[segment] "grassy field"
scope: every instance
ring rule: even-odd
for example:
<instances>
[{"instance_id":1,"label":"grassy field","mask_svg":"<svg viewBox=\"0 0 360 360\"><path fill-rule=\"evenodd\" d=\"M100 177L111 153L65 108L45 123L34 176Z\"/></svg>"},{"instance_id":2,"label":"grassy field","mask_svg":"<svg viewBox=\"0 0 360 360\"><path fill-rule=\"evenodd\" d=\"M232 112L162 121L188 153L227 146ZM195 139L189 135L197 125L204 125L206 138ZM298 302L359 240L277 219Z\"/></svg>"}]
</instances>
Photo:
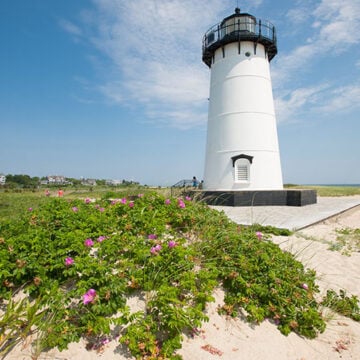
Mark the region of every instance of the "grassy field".
<instances>
[{"instance_id":1,"label":"grassy field","mask_svg":"<svg viewBox=\"0 0 360 360\"><path fill-rule=\"evenodd\" d=\"M156 191L158 193L166 197L173 196L181 196L181 189L159 188L156 189L138 186L116 188L105 186L103 187L96 187L92 189L88 187L78 188L65 188L64 193L64 198L71 200L79 198L93 198L97 199L116 198L120 198L123 196L129 196L138 194L139 192L143 193ZM2 189L0 192L0 218L16 218L18 210L31 207L36 207L45 202L45 189L33 190L6 190ZM360 187L340 186L312 186L290 185L286 185L285 188L304 189L316 189L318 196L334 197L345 196L360 195ZM54 189L49 191L51 192L51 197L56 197L58 189Z\"/></svg>"},{"instance_id":2,"label":"grassy field","mask_svg":"<svg viewBox=\"0 0 360 360\"><path fill-rule=\"evenodd\" d=\"M318 196L327 197L352 196L355 195L360 195L360 186L324 186L306 185L308 186L300 185L287 185L286 188L297 189L309 189L316 190Z\"/></svg>"},{"instance_id":3,"label":"grassy field","mask_svg":"<svg viewBox=\"0 0 360 360\"><path fill-rule=\"evenodd\" d=\"M40 189L36 190L0 190L0 219L10 218L14 219L21 210L28 208L35 208L45 203L48 198L45 195L45 189ZM125 187L115 188L107 186L108 187L97 187L91 190L89 187L77 188L65 188L63 197L69 200L90 198L99 200L100 199L119 198L126 196L136 195L139 193L144 193L156 191L156 192L165 196L170 196L170 188L166 188L152 189L144 187ZM50 197L58 197L58 188L50 190Z\"/></svg>"}]
</instances>

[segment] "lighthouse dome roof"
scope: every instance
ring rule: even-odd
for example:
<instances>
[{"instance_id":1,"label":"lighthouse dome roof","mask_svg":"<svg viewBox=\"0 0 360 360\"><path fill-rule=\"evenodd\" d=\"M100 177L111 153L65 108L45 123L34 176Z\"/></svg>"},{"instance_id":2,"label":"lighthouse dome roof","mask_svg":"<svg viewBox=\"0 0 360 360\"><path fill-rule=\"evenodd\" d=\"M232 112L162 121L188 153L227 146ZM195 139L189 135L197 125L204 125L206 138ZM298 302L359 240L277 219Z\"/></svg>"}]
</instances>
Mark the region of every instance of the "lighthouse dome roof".
<instances>
[{"instance_id":1,"label":"lighthouse dome roof","mask_svg":"<svg viewBox=\"0 0 360 360\"><path fill-rule=\"evenodd\" d=\"M227 21L234 18L243 17L249 17L256 21L256 17L248 13L242 13L240 12L240 8L236 7L238 8L235 8L235 13L223 19L220 25L222 25Z\"/></svg>"}]
</instances>

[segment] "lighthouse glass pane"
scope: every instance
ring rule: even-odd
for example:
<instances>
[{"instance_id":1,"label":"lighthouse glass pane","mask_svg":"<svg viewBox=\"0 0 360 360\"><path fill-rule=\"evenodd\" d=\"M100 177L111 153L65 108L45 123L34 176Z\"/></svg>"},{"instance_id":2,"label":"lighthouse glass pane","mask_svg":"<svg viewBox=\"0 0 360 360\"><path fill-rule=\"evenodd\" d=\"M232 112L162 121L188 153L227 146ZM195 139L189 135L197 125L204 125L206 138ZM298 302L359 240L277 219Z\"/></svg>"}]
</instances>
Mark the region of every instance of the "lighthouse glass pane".
<instances>
[{"instance_id":1,"label":"lighthouse glass pane","mask_svg":"<svg viewBox=\"0 0 360 360\"><path fill-rule=\"evenodd\" d=\"M255 32L255 21L252 17L246 16L244 16L238 19L239 23L239 30L242 31Z\"/></svg>"},{"instance_id":2,"label":"lighthouse glass pane","mask_svg":"<svg viewBox=\"0 0 360 360\"><path fill-rule=\"evenodd\" d=\"M235 18L232 18L228 20L222 25L221 34L222 32L222 37L229 34L233 33L235 30Z\"/></svg>"},{"instance_id":3,"label":"lighthouse glass pane","mask_svg":"<svg viewBox=\"0 0 360 360\"><path fill-rule=\"evenodd\" d=\"M206 46L208 46L214 42L215 40L215 33L213 32L211 32L207 35L206 40Z\"/></svg>"}]
</instances>

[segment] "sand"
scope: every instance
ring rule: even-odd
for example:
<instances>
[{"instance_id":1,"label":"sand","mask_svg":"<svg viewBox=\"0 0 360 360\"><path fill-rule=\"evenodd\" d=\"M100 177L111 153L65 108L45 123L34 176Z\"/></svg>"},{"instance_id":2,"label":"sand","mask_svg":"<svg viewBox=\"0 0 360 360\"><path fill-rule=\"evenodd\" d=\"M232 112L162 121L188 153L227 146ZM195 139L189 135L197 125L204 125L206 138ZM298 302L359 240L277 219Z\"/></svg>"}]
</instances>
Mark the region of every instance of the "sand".
<instances>
[{"instance_id":1,"label":"sand","mask_svg":"<svg viewBox=\"0 0 360 360\"><path fill-rule=\"evenodd\" d=\"M325 309L324 313L327 320L327 329L314 340L305 339L293 334L284 337L274 325L267 321L258 326L251 325L239 318L233 319L217 315L217 306L223 302L223 293L221 289L216 289L215 294L216 302L209 304L207 311L210 319L208 323L204 323L199 334L192 338L184 336L183 347L179 352L184 360L221 359L227 360L246 359L262 360L273 359L281 360L350 359L360 359L360 323L331 312ZM342 248L336 246L337 229L355 229L360 228L360 206L298 232L289 237L273 237L272 240L284 249L293 253L305 266L316 270L318 277L317 281L321 291L320 296L324 295L329 287L335 290L344 289L348 293L360 297L360 252L349 250L346 246ZM105 359L133 359L114 339L100 351L87 351L84 342L69 345L69 349L62 352L54 350L45 353L41 353L38 359ZM16 347L5 359L30 359L36 354L36 350L31 347L31 338L25 343ZM331 246L338 250L334 251L328 250Z\"/></svg>"}]
</instances>

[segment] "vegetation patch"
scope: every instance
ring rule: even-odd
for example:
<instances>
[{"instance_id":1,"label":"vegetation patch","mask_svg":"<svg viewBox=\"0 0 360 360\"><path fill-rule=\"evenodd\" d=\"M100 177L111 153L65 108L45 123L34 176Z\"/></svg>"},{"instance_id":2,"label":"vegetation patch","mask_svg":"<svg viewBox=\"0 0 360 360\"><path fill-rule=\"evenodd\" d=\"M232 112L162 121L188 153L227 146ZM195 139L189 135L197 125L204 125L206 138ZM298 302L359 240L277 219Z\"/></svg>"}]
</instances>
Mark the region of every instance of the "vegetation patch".
<instances>
[{"instance_id":1,"label":"vegetation patch","mask_svg":"<svg viewBox=\"0 0 360 360\"><path fill-rule=\"evenodd\" d=\"M315 283L315 272L304 268L290 253L282 252L278 246L269 241L267 231L273 233L275 229L245 227L239 226L228 219L225 215L189 198L167 198L155 193L147 193L95 201L91 199L43 198L30 206L26 201L26 209L0 222L0 306L4 315L0 323L0 354L4 355L17 343L31 334L38 333L37 348L39 352L51 348L66 349L69 343L85 338L89 349L99 349L110 341L119 341L137 359L180 359L175 350L180 349L183 332L195 333L207 319L205 305L213 300L213 290L220 285L225 289L225 303L219 312L236 317L242 313L255 325L269 318L285 336L292 331L311 339L326 328L314 296L320 291ZM127 302L130 296L138 296L145 303L142 309L132 309ZM20 289L25 294L17 300Z\"/></svg>"},{"instance_id":2,"label":"vegetation patch","mask_svg":"<svg viewBox=\"0 0 360 360\"><path fill-rule=\"evenodd\" d=\"M327 185L329 186L324 185L320 186L321 185L306 185L308 186L292 184L287 184L283 187L287 188L298 189L309 189L316 190L318 196L329 197L352 196L356 195L360 195L360 186L356 185L352 186L335 186Z\"/></svg>"},{"instance_id":3,"label":"vegetation patch","mask_svg":"<svg viewBox=\"0 0 360 360\"><path fill-rule=\"evenodd\" d=\"M328 290L326 295L323 299L322 304L340 314L350 318L356 321L360 321L360 314L359 299L353 295L349 297L344 290L340 290L338 295L334 290Z\"/></svg>"},{"instance_id":4,"label":"vegetation patch","mask_svg":"<svg viewBox=\"0 0 360 360\"><path fill-rule=\"evenodd\" d=\"M341 229L337 229L336 232L337 236L335 242L331 243L330 249L333 250L341 251L342 254L350 256L354 252L360 252L360 228L355 229L345 228Z\"/></svg>"}]
</instances>

